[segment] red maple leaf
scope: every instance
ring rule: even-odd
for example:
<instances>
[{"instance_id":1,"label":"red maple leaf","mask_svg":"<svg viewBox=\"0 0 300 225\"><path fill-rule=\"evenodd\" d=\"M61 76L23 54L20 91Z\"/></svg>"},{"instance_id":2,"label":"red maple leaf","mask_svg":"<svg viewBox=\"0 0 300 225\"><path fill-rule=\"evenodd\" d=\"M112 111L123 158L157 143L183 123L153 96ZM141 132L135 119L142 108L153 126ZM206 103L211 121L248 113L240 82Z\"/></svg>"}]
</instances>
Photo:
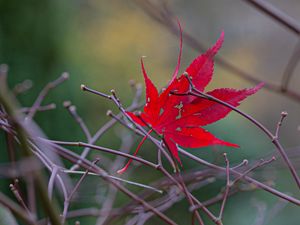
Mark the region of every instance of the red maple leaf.
<instances>
[{"instance_id":1,"label":"red maple leaf","mask_svg":"<svg viewBox=\"0 0 300 225\"><path fill-rule=\"evenodd\" d=\"M134 113L126 112L136 123L142 126L147 126L151 128L147 135L143 139L138 146L134 154L136 155L143 143L153 130L161 136L165 144L171 153L181 165L181 162L178 153L177 145L188 148L196 148L214 145L220 145L234 147L238 147L238 145L221 140L201 127L215 122L225 117L231 110L231 109L216 102L203 98L185 95L185 96L174 95L172 92L184 93L189 90L190 84L187 78L183 73L178 79L177 75L179 68L182 49L182 37L180 43L180 52L177 65L175 71L169 84L160 94L148 76L145 70L143 60L141 59L142 72L144 77L146 88L146 103L142 113L138 116ZM207 85L211 80L213 73L214 63L213 58L222 45L224 38L223 31L216 43L205 53L197 57L189 66L185 71L192 81L194 87L203 92ZM263 85L259 85L253 88L239 90L227 88L216 89L206 93L225 102L233 106L238 106L242 100L258 91ZM132 160L129 160L125 167L117 172L124 173Z\"/></svg>"}]
</instances>

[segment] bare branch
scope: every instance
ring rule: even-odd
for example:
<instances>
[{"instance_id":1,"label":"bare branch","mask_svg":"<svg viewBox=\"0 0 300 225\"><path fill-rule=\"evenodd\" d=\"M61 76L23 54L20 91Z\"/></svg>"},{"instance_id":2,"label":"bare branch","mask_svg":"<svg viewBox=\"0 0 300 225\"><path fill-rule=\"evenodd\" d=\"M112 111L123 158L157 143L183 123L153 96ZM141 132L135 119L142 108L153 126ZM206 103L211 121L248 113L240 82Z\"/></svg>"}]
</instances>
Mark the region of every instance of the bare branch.
<instances>
[{"instance_id":1,"label":"bare branch","mask_svg":"<svg viewBox=\"0 0 300 225\"><path fill-rule=\"evenodd\" d=\"M31 215L31 213L24 201L22 197L20 192L16 186L17 183L19 182L18 179L15 179L15 180L14 184L11 184L9 185L10 189L16 198L17 200L25 210L28 214L29 215Z\"/></svg>"},{"instance_id":2,"label":"bare branch","mask_svg":"<svg viewBox=\"0 0 300 225\"><path fill-rule=\"evenodd\" d=\"M300 27L299 23L292 18L288 15L283 12L274 6L270 3L262 0L243 0L255 7L259 10L263 12L272 18L276 21L283 25L291 31L298 35L300 34Z\"/></svg>"},{"instance_id":3,"label":"bare branch","mask_svg":"<svg viewBox=\"0 0 300 225\"><path fill-rule=\"evenodd\" d=\"M265 133L272 142L282 157L290 171L299 189L300 189L300 179L298 175L296 170L290 160L285 151L281 145L277 137L269 130L262 124L251 116L231 105L230 104L204 92L200 91L194 86L190 77L186 72L185 76L189 82L190 86L190 90L186 93L174 93L172 94L185 95L190 95L198 97L207 99L207 100L216 102L227 107L236 112L248 120L256 126ZM286 117L285 113L284 114Z\"/></svg>"},{"instance_id":4,"label":"bare branch","mask_svg":"<svg viewBox=\"0 0 300 225\"><path fill-rule=\"evenodd\" d=\"M298 65L300 58L300 39L299 39L297 44L295 47L291 57L290 58L287 64L284 72L282 77L281 84L281 88L283 92L287 90L291 79L293 74L295 70L297 65Z\"/></svg>"},{"instance_id":5,"label":"bare branch","mask_svg":"<svg viewBox=\"0 0 300 225\"><path fill-rule=\"evenodd\" d=\"M63 73L59 78L47 84L44 88L40 93L36 100L35 101L33 105L30 109L27 116L26 115L26 120L31 120L34 116L38 109L41 105L42 102L50 90L56 87L63 82L68 79L69 76L68 73Z\"/></svg>"},{"instance_id":6,"label":"bare branch","mask_svg":"<svg viewBox=\"0 0 300 225\"><path fill-rule=\"evenodd\" d=\"M225 209L225 205L227 200L231 185L230 184L230 164L226 153L223 154L225 159L226 165L226 183L225 190L222 203L221 205L221 209L220 210L218 219L221 221L222 221L224 209Z\"/></svg>"},{"instance_id":7,"label":"bare branch","mask_svg":"<svg viewBox=\"0 0 300 225\"><path fill-rule=\"evenodd\" d=\"M177 30L178 30L174 14L168 7L165 1L161 1L158 5L155 4L149 0L135 0L140 7L153 19L165 27L169 31L177 36ZM245 71L239 68L228 61L224 58L220 56L216 56L215 60L218 64L231 73L254 84L258 84L263 81L256 77L263 77L260 75L255 75ZM279 93L285 96L298 102L300 102L300 94L294 91L289 89L282 91L281 85L276 85L272 83L264 81L264 88L272 92ZM206 48L204 44L200 42L190 34L187 32L183 31L183 36L186 43L191 47L196 50L200 52L204 52Z\"/></svg>"}]
</instances>

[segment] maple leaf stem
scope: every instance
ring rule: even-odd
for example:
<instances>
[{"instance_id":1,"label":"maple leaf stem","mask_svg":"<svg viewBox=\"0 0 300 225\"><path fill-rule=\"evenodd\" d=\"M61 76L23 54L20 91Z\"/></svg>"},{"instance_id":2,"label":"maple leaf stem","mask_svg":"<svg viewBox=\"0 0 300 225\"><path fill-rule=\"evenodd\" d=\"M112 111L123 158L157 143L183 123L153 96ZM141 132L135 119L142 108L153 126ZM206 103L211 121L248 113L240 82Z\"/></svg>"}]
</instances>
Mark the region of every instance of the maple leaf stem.
<instances>
[{"instance_id":1,"label":"maple leaf stem","mask_svg":"<svg viewBox=\"0 0 300 225\"><path fill-rule=\"evenodd\" d=\"M151 133L153 131L152 129L146 134L148 135L145 135L137 147L133 155L136 156L140 149L143 144L148 137ZM117 171L118 174L122 174L127 170L130 165L132 161L132 159L129 159L129 160L125 166L121 169Z\"/></svg>"}]
</instances>

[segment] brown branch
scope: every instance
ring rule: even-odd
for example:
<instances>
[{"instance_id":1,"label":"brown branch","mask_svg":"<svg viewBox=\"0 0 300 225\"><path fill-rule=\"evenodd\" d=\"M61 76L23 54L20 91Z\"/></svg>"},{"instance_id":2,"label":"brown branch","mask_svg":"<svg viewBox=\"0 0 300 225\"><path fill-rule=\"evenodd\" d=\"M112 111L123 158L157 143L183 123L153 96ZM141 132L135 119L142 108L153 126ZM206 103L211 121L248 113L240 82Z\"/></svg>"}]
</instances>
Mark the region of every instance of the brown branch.
<instances>
[{"instance_id":1,"label":"brown branch","mask_svg":"<svg viewBox=\"0 0 300 225\"><path fill-rule=\"evenodd\" d=\"M6 77L0 75L0 102L3 106L13 122L19 143L21 147L22 152L25 158L27 157L31 157L32 153L27 140L28 134L26 129L20 120L19 116L16 112L16 101L13 95L9 91L6 85L5 81ZM47 190L44 179L43 174L39 171L33 171L32 176L34 177L34 181L37 188L37 191L41 199L42 205L45 211L49 217L53 225L60 225L58 214L53 206L50 201L47 195Z\"/></svg>"},{"instance_id":2,"label":"brown branch","mask_svg":"<svg viewBox=\"0 0 300 225\"><path fill-rule=\"evenodd\" d=\"M148 132L141 126L133 121L132 118L127 115L126 110L122 105L120 102L119 98L116 95L115 90L111 90L112 95L107 95L96 90L90 88L84 85L81 85L81 86L84 90L97 95L108 99L112 101L118 108L123 116L127 118L137 129L137 131L135 128L134 130L138 135L139 133L145 136L148 136L148 139L151 140L164 155L171 165L173 166L175 172L176 168L176 167L174 164L172 159L168 154L164 148L159 144L157 142L152 136L147 134ZM127 124L123 122L120 123L129 129L132 130L134 129L131 127ZM112 112L109 111L108 114L109 116L113 116Z\"/></svg>"},{"instance_id":3,"label":"brown branch","mask_svg":"<svg viewBox=\"0 0 300 225\"><path fill-rule=\"evenodd\" d=\"M300 58L300 39L299 39L297 44L295 47L291 57L290 58L287 64L282 77L281 84L281 88L283 92L287 90L291 79L293 74L295 70L297 65L298 65Z\"/></svg>"},{"instance_id":4,"label":"brown branch","mask_svg":"<svg viewBox=\"0 0 300 225\"><path fill-rule=\"evenodd\" d=\"M34 116L38 109L41 105L42 102L50 90L56 87L63 82L69 78L69 77L68 73L63 73L59 78L53 81L48 83L42 90L35 101L33 105L30 109L27 116L26 115L26 120L31 120Z\"/></svg>"},{"instance_id":5,"label":"brown branch","mask_svg":"<svg viewBox=\"0 0 300 225\"><path fill-rule=\"evenodd\" d=\"M159 167L159 170L175 184L176 184L185 195L191 206L192 207L194 207L194 203L204 206L202 208L203 210L212 221L220 225L220 224L217 218L197 199L186 189L185 185L178 181L168 172L163 168L165 167ZM202 217L198 218L199 223L201 224L201 220L203 222L201 218Z\"/></svg>"},{"instance_id":6,"label":"brown branch","mask_svg":"<svg viewBox=\"0 0 300 225\"><path fill-rule=\"evenodd\" d=\"M15 179L15 182L9 185L10 189L14 195L17 200L25 210L28 214L29 215L31 215L31 213L24 201L22 197L20 192L17 187L18 181L19 183L18 179Z\"/></svg>"},{"instance_id":7,"label":"brown branch","mask_svg":"<svg viewBox=\"0 0 300 225\"><path fill-rule=\"evenodd\" d=\"M117 181L114 180L108 176L107 172L106 172L89 161L85 159L81 159L82 163L79 165L86 169L90 168L90 170L98 174L106 181L115 187L126 195L140 204L144 207L148 209L158 216L161 220L168 224L175 225L176 225L176 223L168 217L153 207L123 186ZM53 143L52 144L47 140L43 139L40 140L47 142L53 146L57 153L58 154L64 158L69 160L74 163L81 158L80 157L80 156L59 146L58 146Z\"/></svg>"},{"instance_id":8,"label":"brown branch","mask_svg":"<svg viewBox=\"0 0 300 225\"><path fill-rule=\"evenodd\" d=\"M111 90L112 95L108 95L87 87L85 85L81 85L82 89L91 93L95 94L113 101L118 108L129 121L133 124L143 133L144 137L146 137L146 136L166 155L164 147L163 149L160 143L150 135L148 135L147 131L142 128L139 124L134 123L134 122L131 117L128 116L119 99L116 95L115 90ZM201 204L198 199L193 196L192 194L187 191L184 184L182 184L172 177L162 166L158 165L157 164L157 169L167 176L171 179L173 179L173 181L186 195L186 197L188 201L191 205L193 208L194 203L201 205ZM204 206L202 208L203 210L208 216L214 222L217 224L221 224L219 220ZM199 223L202 224L202 220L198 212L196 212L196 216L198 220ZM177 170L175 166L175 171Z\"/></svg>"},{"instance_id":9,"label":"brown branch","mask_svg":"<svg viewBox=\"0 0 300 225\"><path fill-rule=\"evenodd\" d=\"M153 19L163 26L169 31L177 36L178 31L178 27L175 18L174 14L168 7L165 1L157 5L148 0L135 0L140 7ZM262 77L261 75L257 75L251 74L243 70L232 64L224 58L220 56L215 56L215 61L221 66L228 71L235 75L252 83L257 84L262 82L262 80L255 77ZM264 82L264 88L272 92L279 93L295 101L300 102L300 94L294 91L289 89L282 91L281 85L277 85L269 82ZM192 48L200 52L203 52L207 49L204 44L200 42L190 34L187 32L183 31L183 37L186 43Z\"/></svg>"},{"instance_id":10,"label":"brown branch","mask_svg":"<svg viewBox=\"0 0 300 225\"><path fill-rule=\"evenodd\" d=\"M64 201L64 207L63 212L61 217L62 223L63 225L65 222L67 213L69 208L70 202L72 199L75 193L76 192L83 181L88 174L90 168L85 171L85 172L78 181L71 192L68 196ZM98 160L97 160L93 163L96 164Z\"/></svg>"},{"instance_id":11,"label":"brown branch","mask_svg":"<svg viewBox=\"0 0 300 225\"><path fill-rule=\"evenodd\" d=\"M17 96L18 95L23 93L31 89L33 85L31 80L24 80L24 81L16 85L15 86L12 90L13 94Z\"/></svg>"},{"instance_id":12,"label":"brown branch","mask_svg":"<svg viewBox=\"0 0 300 225\"><path fill-rule=\"evenodd\" d=\"M190 77L187 73L185 73L185 77L186 77L190 85L190 90L186 93L178 94L181 95L190 95L202 98L204 98L210 101L213 101L227 107L236 112L248 120L256 126L265 133L272 142L280 154L286 164L292 175L299 189L300 189L300 179L298 175L296 170L290 160L280 143L277 136L276 136L262 124L251 116L240 110L230 104L204 92L200 91L194 86ZM177 93L172 93L175 94Z\"/></svg>"},{"instance_id":13,"label":"brown branch","mask_svg":"<svg viewBox=\"0 0 300 225\"><path fill-rule=\"evenodd\" d=\"M268 160L261 159L257 164L245 171L239 176L234 180L230 183L230 186L232 186L251 172L256 169L272 162L277 159L274 157L273 157Z\"/></svg>"},{"instance_id":14,"label":"brown branch","mask_svg":"<svg viewBox=\"0 0 300 225\"><path fill-rule=\"evenodd\" d=\"M298 35L300 34L300 26L298 22L291 17L280 10L270 3L266 1L262 0L243 0L245 1L253 6L266 14L272 18L276 21L284 26L294 33Z\"/></svg>"},{"instance_id":15,"label":"brown branch","mask_svg":"<svg viewBox=\"0 0 300 225\"><path fill-rule=\"evenodd\" d=\"M255 184L258 187L275 195L297 205L300 205L300 200L297 199L281 192L262 183L248 176L246 176L242 178L244 180L251 183ZM193 160L216 170L226 172L226 169L210 163L199 158L179 148L179 152ZM126 115L125 111L118 100L110 97L109 99L114 100L115 103L123 114L123 115L127 116ZM240 176L243 175L239 172L231 169L230 172L235 176ZM128 118L132 123L136 125L138 129L142 131L144 130L140 126L135 124L131 119L132 118ZM154 140L154 138L153 138L149 140L151 140L159 146L160 141ZM144 131L143 135L146 135L146 132ZM269 134L273 134L269 131L268 132Z\"/></svg>"},{"instance_id":16,"label":"brown branch","mask_svg":"<svg viewBox=\"0 0 300 225\"><path fill-rule=\"evenodd\" d=\"M90 143L91 137L92 139L91 134L88 128L83 120L78 114L76 108L76 106L72 105L73 104L69 101L65 101L63 104L64 106L68 111L74 119L79 125L81 129L85 135L88 143L89 141Z\"/></svg>"},{"instance_id":17,"label":"brown branch","mask_svg":"<svg viewBox=\"0 0 300 225\"><path fill-rule=\"evenodd\" d=\"M52 103L47 105L41 106L40 105L37 109L36 108L37 112L42 112L50 110L56 109L56 104L54 103ZM29 113L31 109L31 107L24 107L20 109L19 112L22 113Z\"/></svg>"},{"instance_id":18,"label":"brown branch","mask_svg":"<svg viewBox=\"0 0 300 225\"><path fill-rule=\"evenodd\" d=\"M34 181L32 177L30 176L26 176L26 180L27 196L28 207L32 214L36 217L37 213L36 198L36 187L34 185Z\"/></svg>"},{"instance_id":19,"label":"brown branch","mask_svg":"<svg viewBox=\"0 0 300 225\"><path fill-rule=\"evenodd\" d=\"M288 195L273 188L267 185L260 182L255 179L248 176L244 176L242 179L248 182L253 184L259 188L264 190L276 196L286 200L298 206L300 206L300 200ZM221 172L226 172L226 169L222 167L210 163L204 160L199 158L188 152L180 148L178 148L180 153L186 157L198 163ZM238 176L242 176L242 173L232 169L230 169L230 173L235 176L238 177Z\"/></svg>"},{"instance_id":20,"label":"brown branch","mask_svg":"<svg viewBox=\"0 0 300 225\"><path fill-rule=\"evenodd\" d=\"M224 209L225 209L225 205L227 200L231 185L230 184L230 164L226 153L223 154L225 159L226 165L226 183L225 190L221 206L221 209L220 210L218 219L221 221L222 221Z\"/></svg>"},{"instance_id":21,"label":"brown branch","mask_svg":"<svg viewBox=\"0 0 300 225\"><path fill-rule=\"evenodd\" d=\"M274 137L278 139L279 137L279 132L282 125L284 119L288 114L288 113L284 111L282 112L281 113L281 117L278 123L277 124L277 125Z\"/></svg>"},{"instance_id":22,"label":"brown branch","mask_svg":"<svg viewBox=\"0 0 300 225\"><path fill-rule=\"evenodd\" d=\"M99 210L99 216L96 222L96 225L104 225L105 223L108 219L110 215L110 213L106 213L104 216L100 214L104 213L106 211L111 211L113 207L113 205L116 199L117 193L117 189L111 185L110 184L106 200L102 203L101 209ZM121 149L125 149L125 153L128 153L133 144L132 136L130 135L124 135L126 134L120 136L122 141L120 148ZM122 164L125 162L126 158L119 156L115 158L115 159L111 164L109 168L109 173L113 173L120 167L118 166ZM134 98L133 103L135 100L137 104L138 102L140 93L137 93L141 90L136 90L136 96L138 99ZM132 89L136 87L136 85L131 85Z\"/></svg>"},{"instance_id":23,"label":"brown branch","mask_svg":"<svg viewBox=\"0 0 300 225\"><path fill-rule=\"evenodd\" d=\"M120 114L116 115L115 119L113 119L104 124L94 135L89 142L89 144L93 144L108 130L117 122L117 120L121 118L122 114L123 113L118 113ZM139 101L141 93L141 87L138 85L136 85L136 93L131 104L126 110L130 111L133 110L134 110L140 107ZM85 158L88 154L90 150L90 148L86 147L81 154L81 158ZM78 164L80 164L80 160L69 169L74 170L78 168ZM84 90L85 85L81 85L81 89L82 87Z\"/></svg>"},{"instance_id":24,"label":"brown branch","mask_svg":"<svg viewBox=\"0 0 300 225\"><path fill-rule=\"evenodd\" d=\"M108 148L103 147L89 144L88 143L80 142L75 142L57 141L43 139L44 141L48 141L52 143L53 144L63 145L72 146L87 147L91 149L93 149L104 152L109 153L114 155L118 155L130 159L137 161L147 166L149 166L155 169L157 169L157 165L153 163L142 158L131 155L126 153Z\"/></svg>"}]
</instances>

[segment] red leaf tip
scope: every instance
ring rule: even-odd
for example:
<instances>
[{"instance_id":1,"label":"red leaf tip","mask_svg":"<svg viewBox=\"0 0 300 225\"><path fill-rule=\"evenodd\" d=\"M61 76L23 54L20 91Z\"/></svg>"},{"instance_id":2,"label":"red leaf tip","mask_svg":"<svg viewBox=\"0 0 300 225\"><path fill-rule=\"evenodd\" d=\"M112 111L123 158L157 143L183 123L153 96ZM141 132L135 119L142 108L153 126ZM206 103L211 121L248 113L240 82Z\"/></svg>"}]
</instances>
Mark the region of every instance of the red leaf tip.
<instances>
[{"instance_id":1,"label":"red leaf tip","mask_svg":"<svg viewBox=\"0 0 300 225\"><path fill-rule=\"evenodd\" d=\"M216 42L207 52L207 54L211 55L212 56L216 55L220 48L221 48L224 41L224 32L222 29L220 36Z\"/></svg>"}]
</instances>

